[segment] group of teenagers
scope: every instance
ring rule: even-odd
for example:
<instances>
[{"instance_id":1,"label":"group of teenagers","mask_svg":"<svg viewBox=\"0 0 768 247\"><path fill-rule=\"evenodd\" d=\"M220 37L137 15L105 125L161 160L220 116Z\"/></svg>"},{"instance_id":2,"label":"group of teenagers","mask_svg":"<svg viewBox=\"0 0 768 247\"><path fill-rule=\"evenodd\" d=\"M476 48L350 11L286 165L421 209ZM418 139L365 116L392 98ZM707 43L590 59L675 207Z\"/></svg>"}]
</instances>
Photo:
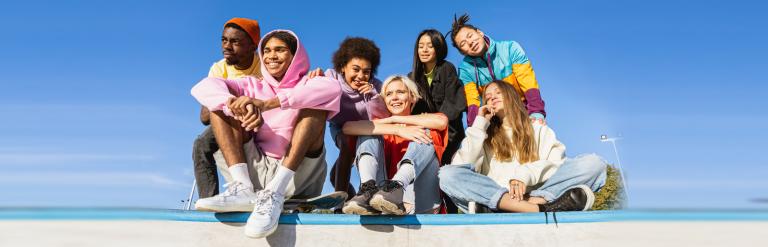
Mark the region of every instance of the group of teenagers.
<instances>
[{"instance_id":1,"label":"group of teenagers","mask_svg":"<svg viewBox=\"0 0 768 247\"><path fill-rule=\"evenodd\" d=\"M321 194L327 173L324 141L326 122L339 154L332 168L330 181L337 191L345 191L350 196L341 209L344 214L372 215L383 214L395 215L467 212L472 204L493 212L549 212L588 210L594 201L594 193L605 184L607 163L593 153L566 159L564 146L546 124L544 105L531 64L521 46L515 41L496 41L469 23L469 15L454 19L448 36L432 28L415 35L412 70L406 75L392 75L382 81L376 78L381 52L373 41L359 37L345 37L332 57L333 68L311 70L308 55L298 35L288 30L274 30L261 37L258 21L244 18L233 18L225 23L221 39L224 58L211 66L208 76L194 86L190 92L202 106L200 120L209 127L194 141L193 157L200 198L195 204L196 209L219 212L251 211L245 227L246 236L260 238L275 231L285 199L314 197ZM458 69L446 59L448 48L447 37L464 57ZM357 167L361 179L357 191L349 184L352 167ZM227 181L226 190L219 194L218 173ZM468 126L465 130L461 117L465 111Z\"/></svg>"}]
</instances>

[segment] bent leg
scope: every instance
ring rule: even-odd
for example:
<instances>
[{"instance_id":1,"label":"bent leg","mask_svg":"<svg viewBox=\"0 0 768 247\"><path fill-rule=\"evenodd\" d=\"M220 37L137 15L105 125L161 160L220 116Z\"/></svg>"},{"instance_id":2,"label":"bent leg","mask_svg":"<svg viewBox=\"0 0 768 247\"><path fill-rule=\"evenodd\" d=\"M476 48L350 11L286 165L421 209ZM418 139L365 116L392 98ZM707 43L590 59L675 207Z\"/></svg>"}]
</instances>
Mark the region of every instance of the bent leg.
<instances>
[{"instance_id":1,"label":"bent leg","mask_svg":"<svg viewBox=\"0 0 768 247\"><path fill-rule=\"evenodd\" d=\"M398 165L399 168L403 163L408 162L414 166L415 173L415 177L419 177L426 168L433 163L438 162L433 144L421 144L414 142L410 142L405 154L404 154L403 158ZM437 176L436 172L435 174L430 174L433 176Z\"/></svg>"},{"instance_id":2,"label":"bent leg","mask_svg":"<svg viewBox=\"0 0 768 247\"><path fill-rule=\"evenodd\" d=\"M567 190L578 185L585 185L589 187L594 191L598 191L605 183L607 176L606 172L607 166L605 162L598 156L594 154L589 154L585 155L581 155L571 159L567 159L553 175L540 187L530 193L530 197L541 197L550 202L559 197Z\"/></svg>"},{"instance_id":3,"label":"bent leg","mask_svg":"<svg viewBox=\"0 0 768 247\"><path fill-rule=\"evenodd\" d=\"M219 185L217 167L215 163L214 153L219 149L212 129L208 127L195 139L193 146L193 153L194 173L199 193L199 198L204 198L211 197L219 193L218 189Z\"/></svg>"},{"instance_id":4,"label":"bent leg","mask_svg":"<svg viewBox=\"0 0 768 247\"><path fill-rule=\"evenodd\" d=\"M380 136L359 136L357 139L355 162L358 168L362 184L369 179L374 179L377 183L386 179L386 170L383 163L384 159L383 143Z\"/></svg>"},{"instance_id":5,"label":"bent leg","mask_svg":"<svg viewBox=\"0 0 768 247\"><path fill-rule=\"evenodd\" d=\"M339 154L331 171L331 181L336 191L346 191L349 199L356 194L350 183L351 171L355 158L355 148L351 145L349 136L339 133L336 135L336 142L339 149Z\"/></svg>"},{"instance_id":6,"label":"bent leg","mask_svg":"<svg viewBox=\"0 0 768 247\"><path fill-rule=\"evenodd\" d=\"M434 213L440 206L442 200L439 186L438 171L440 169L438 160L434 159L429 164L424 164L419 174L413 183L414 199L410 201L414 202L415 209L415 213Z\"/></svg>"},{"instance_id":7,"label":"bent leg","mask_svg":"<svg viewBox=\"0 0 768 247\"><path fill-rule=\"evenodd\" d=\"M451 198L458 208L465 212L468 212L468 204L471 201L487 206L492 210L498 210L497 206L503 195L507 193L507 189L502 187L497 184L490 178L484 175L474 172L469 164L463 165L448 165L441 168L438 174L440 188Z\"/></svg>"},{"instance_id":8,"label":"bent leg","mask_svg":"<svg viewBox=\"0 0 768 247\"><path fill-rule=\"evenodd\" d=\"M421 144L411 141L401 161L398 165L398 171L394 178L402 177L404 172L412 172L408 169L399 169L410 164L413 169L413 174L403 176L408 177L413 176L412 186L404 183L406 191L403 201L414 205L416 213L428 212L440 206L440 197L438 177L439 162L432 144Z\"/></svg>"},{"instance_id":9,"label":"bent leg","mask_svg":"<svg viewBox=\"0 0 768 247\"><path fill-rule=\"evenodd\" d=\"M315 196L320 194L326 178L327 165L325 161L324 143L323 138L327 111L308 109L301 109L297 118L288 151L280 163L280 167L277 167L274 177L270 179L266 187L273 191L289 196L292 194L304 196Z\"/></svg>"},{"instance_id":10,"label":"bent leg","mask_svg":"<svg viewBox=\"0 0 768 247\"><path fill-rule=\"evenodd\" d=\"M240 126L240 122L233 118L225 115L222 111L215 111L210 115L211 125L216 141L228 167L240 163L245 163L246 161L243 151L243 143L244 143L250 140L250 135Z\"/></svg>"},{"instance_id":11,"label":"bent leg","mask_svg":"<svg viewBox=\"0 0 768 247\"><path fill-rule=\"evenodd\" d=\"M311 109L302 109L298 115L292 136L290 145L282 163L283 166L291 170L296 171L300 165L302 160L307 156L317 157L322 151L324 142L323 137L327 113L326 111Z\"/></svg>"}]
</instances>

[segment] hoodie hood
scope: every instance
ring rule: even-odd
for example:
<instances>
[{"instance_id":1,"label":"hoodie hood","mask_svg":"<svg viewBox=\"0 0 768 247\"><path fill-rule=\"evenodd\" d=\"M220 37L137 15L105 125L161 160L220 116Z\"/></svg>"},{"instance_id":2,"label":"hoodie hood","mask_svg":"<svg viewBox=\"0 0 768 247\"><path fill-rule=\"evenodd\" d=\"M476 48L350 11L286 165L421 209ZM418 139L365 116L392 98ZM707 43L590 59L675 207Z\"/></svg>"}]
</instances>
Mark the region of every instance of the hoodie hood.
<instances>
[{"instance_id":1,"label":"hoodie hood","mask_svg":"<svg viewBox=\"0 0 768 247\"><path fill-rule=\"evenodd\" d=\"M293 36L297 41L297 48L289 67L281 81L277 81L267 70L264 62L261 63L261 69L263 80L269 84L274 88L292 88L297 85L308 72L309 68L309 60L308 55L300 40L296 34L289 30L281 30L280 29L271 31L263 36L258 47L258 53L260 61L264 61L262 49L263 49L262 44L267 43L266 37L275 32L286 32Z\"/></svg>"}]
</instances>

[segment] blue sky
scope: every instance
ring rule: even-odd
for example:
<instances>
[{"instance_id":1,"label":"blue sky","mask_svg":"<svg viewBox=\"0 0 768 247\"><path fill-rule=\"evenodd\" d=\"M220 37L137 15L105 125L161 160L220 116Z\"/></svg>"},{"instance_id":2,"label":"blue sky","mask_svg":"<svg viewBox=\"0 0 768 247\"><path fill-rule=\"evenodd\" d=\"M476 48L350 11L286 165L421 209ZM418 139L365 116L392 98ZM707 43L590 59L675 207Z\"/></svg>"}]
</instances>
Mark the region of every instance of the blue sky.
<instances>
[{"instance_id":1,"label":"blue sky","mask_svg":"<svg viewBox=\"0 0 768 247\"><path fill-rule=\"evenodd\" d=\"M416 34L427 27L447 32L454 13L470 13L473 23L495 39L520 41L533 63L547 108L549 124L567 146L569 155L596 152L612 163L616 158L610 145L599 141L600 133L623 138L617 143L630 188L631 208L768 208L750 200L768 197L768 159L764 153L768 118L765 76L768 36L764 3L705 1L639 1L631 4L612 1L439 1L389 1L385 3L346 2L300 3L237 1L79 1L72 3L37 1L13 1L0 10L0 73L0 117L0 206L113 206L179 208L192 183L191 142L203 128L198 121L199 106L189 94L189 89L206 75L210 65L221 58L220 39L222 23L235 16L259 19L263 33L278 28L295 30L308 50L312 67L329 68L331 55L345 36L362 36L374 40L383 52L378 77L408 73ZM457 65L461 56L451 47L448 60ZM337 153L326 137L330 157Z\"/></svg>"}]
</instances>

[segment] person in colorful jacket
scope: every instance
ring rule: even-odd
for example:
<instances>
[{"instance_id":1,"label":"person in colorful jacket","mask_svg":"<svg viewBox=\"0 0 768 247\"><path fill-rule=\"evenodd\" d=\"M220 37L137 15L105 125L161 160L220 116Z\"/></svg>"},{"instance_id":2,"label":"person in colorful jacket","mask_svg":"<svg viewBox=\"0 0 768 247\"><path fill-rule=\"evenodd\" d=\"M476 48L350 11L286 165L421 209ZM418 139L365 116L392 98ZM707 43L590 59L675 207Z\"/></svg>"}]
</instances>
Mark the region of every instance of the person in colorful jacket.
<instances>
[{"instance_id":1,"label":"person in colorful jacket","mask_svg":"<svg viewBox=\"0 0 768 247\"><path fill-rule=\"evenodd\" d=\"M467 23L470 17L465 14L453 21L451 33L453 45L464 57L459 68L459 77L463 83L467 101L467 118L468 126L472 126L472 122L475 118L481 103L481 96L485 87L491 82L497 80L502 80L512 85L521 97L531 119L543 124L546 116L545 105L540 93L538 84L531 63L519 43L512 41L497 41L490 38L477 28Z\"/></svg>"},{"instance_id":2,"label":"person in colorful jacket","mask_svg":"<svg viewBox=\"0 0 768 247\"><path fill-rule=\"evenodd\" d=\"M381 81L375 77L380 60L380 51L374 42L368 39L357 37L350 37L343 40L332 58L333 68L325 71L324 76L335 79L339 82L342 91L339 113L329 120L330 134L339 150L339 154L331 170L330 179L336 191L344 191L348 192L348 198L352 198L355 194L354 190L350 184L350 175L355 154L356 136L349 136L342 133L342 128L347 121L369 120L388 117L389 113L382 99L379 95L378 90L381 86Z\"/></svg>"},{"instance_id":3,"label":"person in colorful jacket","mask_svg":"<svg viewBox=\"0 0 768 247\"><path fill-rule=\"evenodd\" d=\"M418 213L436 213L441 204L437 178L440 160L447 144L447 128L448 120L443 113L427 113L412 115L412 108L421 97L416 84L405 76L396 75L388 77L383 83L381 91L387 108L392 117L371 120L349 121L343 127L344 134L358 136L355 162L360 175L361 185L357 195L343 205L342 211L347 214L371 215L380 213L398 215Z\"/></svg>"},{"instance_id":4,"label":"person in colorful jacket","mask_svg":"<svg viewBox=\"0 0 768 247\"><path fill-rule=\"evenodd\" d=\"M469 202L475 202L497 212L539 212L580 211L590 209L594 200L594 191L598 191L605 183L607 165L601 158L593 154L581 155L574 158L565 158L565 145L557 139L554 131L545 125L529 120L527 111L515 89L506 82L498 80L488 84L484 94L484 103L472 126L466 129L467 135L450 165L444 166L439 171L440 187L462 211L468 211Z\"/></svg>"},{"instance_id":5,"label":"person in colorful jacket","mask_svg":"<svg viewBox=\"0 0 768 247\"><path fill-rule=\"evenodd\" d=\"M204 79L192 88L192 95L211 111L211 123L224 160L216 164L225 164L233 179L225 192L216 196L198 200L195 207L218 212L237 211L252 211L245 226L245 234L250 237L263 238L274 232L286 197L311 197L319 195L322 191L326 173L325 151L323 141L325 121L335 116L339 109L340 89L338 81L325 77L308 78L309 60L306 50L293 31L277 30L264 35L259 46L263 79L252 77L225 80L211 77Z\"/></svg>"},{"instance_id":6,"label":"person in colorful jacket","mask_svg":"<svg viewBox=\"0 0 768 247\"><path fill-rule=\"evenodd\" d=\"M256 54L257 47L260 40L260 30L258 21L245 18L232 18L225 23L221 38L221 47L224 58L212 65L207 76L228 79L250 76L261 78L259 58ZM193 153L194 173L200 199L214 196L219 193L219 180L214 155L219 149L211 127L207 127L195 140L193 146ZM210 111L202 105L200 116L201 123L206 126L210 126ZM225 170L222 175L228 175Z\"/></svg>"}]
</instances>

